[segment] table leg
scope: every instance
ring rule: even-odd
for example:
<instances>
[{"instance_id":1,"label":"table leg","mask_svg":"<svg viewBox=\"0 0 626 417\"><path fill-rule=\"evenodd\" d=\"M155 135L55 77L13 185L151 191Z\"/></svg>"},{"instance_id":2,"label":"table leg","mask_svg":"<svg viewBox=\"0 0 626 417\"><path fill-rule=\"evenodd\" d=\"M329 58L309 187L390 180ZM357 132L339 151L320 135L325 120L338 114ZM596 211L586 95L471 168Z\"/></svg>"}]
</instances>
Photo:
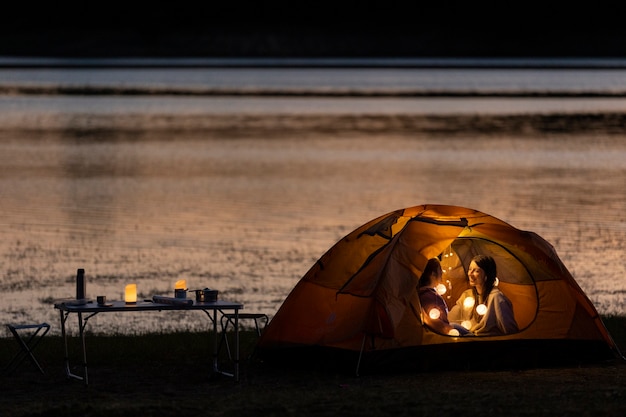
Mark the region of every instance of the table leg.
<instances>
[{"instance_id":1,"label":"table leg","mask_svg":"<svg viewBox=\"0 0 626 417\"><path fill-rule=\"evenodd\" d=\"M213 308L213 315L212 319L213 329L213 334L214 338L213 345L213 372L218 374L219 370L218 361L218 349L217 322L217 310ZM210 315L209 313L209 317L211 317Z\"/></svg>"},{"instance_id":2,"label":"table leg","mask_svg":"<svg viewBox=\"0 0 626 417\"><path fill-rule=\"evenodd\" d=\"M234 365L235 381L239 383L239 365L240 353L239 326L238 322L239 318L239 310L235 308L235 324L234 322L235 328L235 358Z\"/></svg>"},{"instance_id":3,"label":"table leg","mask_svg":"<svg viewBox=\"0 0 626 417\"><path fill-rule=\"evenodd\" d=\"M88 385L88 373L86 351L86 344L84 331L87 321L92 315L88 316L83 322L82 312L77 312L80 337L81 341L83 360L84 376L82 376L72 373L71 370L69 355L68 338L66 328L66 322L70 314L71 313L60 310L61 326L62 337L64 342L64 350L65 372L67 377L85 381L84 382L84 386Z\"/></svg>"},{"instance_id":4,"label":"table leg","mask_svg":"<svg viewBox=\"0 0 626 417\"><path fill-rule=\"evenodd\" d=\"M67 375L68 379L71 375L69 361L69 354L67 338L65 326L65 322L67 318L68 313L64 315L63 310L59 310L60 314L61 331L64 344L64 357L66 377Z\"/></svg>"},{"instance_id":5,"label":"table leg","mask_svg":"<svg viewBox=\"0 0 626 417\"><path fill-rule=\"evenodd\" d=\"M71 369L69 355L69 350L67 337L66 326L66 322L69 316L69 312L64 313L61 309L60 311L61 327L62 336L64 343L64 352L65 372L67 377L85 381L85 386L87 383L87 379L71 372ZM84 349L84 343L83 346Z\"/></svg>"},{"instance_id":6,"label":"table leg","mask_svg":"<svg viewBox=\"0 0 626 417\"><path fill-rule=\"evenodd\" d=\"M79 329L82 346L83 355L84 377L84 383L86 387L88 384L88 371L87 362L86 347L84 329L87 323L87 319L83 322L82 316L82 312L78 312L78 317Z\"/></svg>"},{"instance_id":7,"label":"table leg","mask_svg":"<svg viewBox=\"0 0 626 417\"><path fill-rule=\"evenodd\" d=\"M218 309L222 315L224 313L217 308L211 310L213 315L207 310L203 310L212 322L213 333L214 337L213 352L213 372L228 376L234 378L236 382L239 382L239 358L240 354L239 345L240 344L239 335L238 314L239 310L235 308L235 319L234 323L235 327L235 356L233 361L234 369L233 374L219 369L219 363L218 359L219 351L218 341L219 335L217 329L217 315Z\"/></svg>"}]
</instances>

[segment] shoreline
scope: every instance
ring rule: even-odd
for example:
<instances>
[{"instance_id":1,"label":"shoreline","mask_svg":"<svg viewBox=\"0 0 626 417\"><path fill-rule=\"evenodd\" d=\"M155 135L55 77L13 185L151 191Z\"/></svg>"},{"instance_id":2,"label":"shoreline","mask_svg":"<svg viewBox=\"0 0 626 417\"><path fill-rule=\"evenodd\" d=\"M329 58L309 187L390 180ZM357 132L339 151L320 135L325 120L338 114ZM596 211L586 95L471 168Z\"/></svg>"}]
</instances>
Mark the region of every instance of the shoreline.
<instances>
[{"instance_id":1,"label":"shoreline","mask_svg":"<svg viewBox=\"0 0 626 417\"><path fill-rule=\"evenodd\" d=\"M184 56L164 57L159 56L135 57L57 57L32 54L23 56L0 55L0 68L18 68L22 69L33 68L47 69L60 68L135 68L158 69L171 68L175 69L188 68L353 68L406 68L439 69L455 68L460 69L594 69L626 69L626 58L610 56L604 57L567 56L563 57L497 57L440 57L436 56L428 57L336 57L332 56L310 57L203 57Z\"/></svg>"},{"instance_id":2,"label":"shoreline","mask_svg":"<svg viewBox=\"0 0 626 417\"><path fill-rule=\"evenodd\" d=\"M230 137L242 137L286 136L297 134L314 135L318 134L335 135L357 134L367 136L420 134L437 136L442 135L450 136L475 134L491 136L505 134L518 136L553 135L582 135L595 134L618 135L626 134L626 112L599 113L587 112L536 114L465 115L415 114L241 114L203 114L193 115L161 114L61 114L32 114L13 119L5 115L0 130L4 135L45 134L55 135L82 134L99 134L117 137L137 133L191 134L197 133Z\"/></svg>"},{"instance_id":3,"label":"shoreline","mask_svg":"<svg viewBox=\"0 0 626 417\"><path fill-rule=\"evenodd\" d=\"M626 90L598 91L591 90L573 91L567 89L546 91L523 89L507 91L485 90L449 90L443 89L405 88L401 90L378 88L366 89L362 88L354 89L294 88L218 87L203 88L199 87L147 87L137 86L129 87L107 86L88 86L0 85L0 96L17 97L21 96L72 97L203 97L282 98L459 98L531 98L538 99L547 98L568 99L601 98L621 98L626 97Z\"/></svg>"}]
</instances>

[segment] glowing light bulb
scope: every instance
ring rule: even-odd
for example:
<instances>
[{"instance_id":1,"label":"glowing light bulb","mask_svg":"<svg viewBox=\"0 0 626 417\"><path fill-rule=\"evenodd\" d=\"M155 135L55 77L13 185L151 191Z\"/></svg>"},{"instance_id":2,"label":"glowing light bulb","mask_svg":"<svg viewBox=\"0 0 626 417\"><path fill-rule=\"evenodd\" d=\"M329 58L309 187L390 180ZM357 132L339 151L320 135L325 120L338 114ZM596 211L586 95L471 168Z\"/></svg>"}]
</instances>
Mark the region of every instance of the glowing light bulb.
<instances>
[{"instance_id":1,"label":"glowing light bulb","mask_svg":"<svg viewBox=\"0 0 626 417\"><path fill-rule=\"evenodd\" d=\"M469 330L471 327L471 322L468 320L464 320L463 322L462 320L461 327L462 325L465 329Z\"/></svg>"},{"instance_id":2,"label":"glowing light bulb","mask_svg":"<svg viewBox=\"0 0 626 417\"><path fill-rule=\"evenodd\" d=\"M454 329L449 330L448 335L453 336L460 336L460 332L456 329L452 328Z\"/></svg>"},{"instance_id":3,"label":"glowing light bulb","mask_svg":"<svg viewBox=\"0 0 626 417\"><path fill-rule=\"evenodd\" d=\"M463 304L464 308L469 309L473 308L474 304L475 306L475 301L474 297L470 297L472 296L465 298L465 300L463 302Z\"/></svg>"},{"instance_id":4,"label":"glowing light bulb","mask_svg":"<svg viewBox=\"0 0 626 417\"><path fill-rule=\"evenodd\" d=\"M434 320L439 319L441 312L436 308L432 308L429 312L429 317Z\"/></svg>"},{"instance_id":5,"label":"glowing light bulb","mask_svg":"<svg viewBox=\"0 0 626 417\"><path fill-rule=\"evenodd\" d=\"M476 312L480 315L484 315L487 311L487 308L485 304L479 304L476 308Z\"/></svg>"},{"instance_id":6,"label":"glowing light bulb","mask_svg":"<svg viewBox=\"0 0 626 417\"><path fill-rule=\"evenodd\" d=\"M442 295L446 293L447 289L445 285L440 283L436 286L436 290L439 295Z\"/></svg>"}]
</instances>

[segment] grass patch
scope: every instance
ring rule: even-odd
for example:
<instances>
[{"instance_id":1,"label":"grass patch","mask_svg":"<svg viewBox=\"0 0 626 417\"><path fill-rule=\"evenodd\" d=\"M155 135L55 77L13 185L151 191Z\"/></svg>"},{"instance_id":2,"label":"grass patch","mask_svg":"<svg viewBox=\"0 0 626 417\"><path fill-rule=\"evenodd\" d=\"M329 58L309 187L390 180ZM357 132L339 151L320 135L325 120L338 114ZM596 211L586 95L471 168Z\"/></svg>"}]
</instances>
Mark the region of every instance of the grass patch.
<instances>
[{"instance_id":1,"label":"grass patch","mask_svg":"<svg viewBox=\"0 0 626 417\"><path fill-rule=\"evenodd\" d=\"M443 414L520 415L626 415L626 364L621 360L561 368L540 368L516 370L422 372L357 376L325 369L281 368L253 359L242 361L241 381L237 383L225 376L211 376L211 339L204 333L181 332L140 336L88 336L87 343L90 384L86 387L79 381L66 379L62 338L47 335L34 352L47 373L43 376L28 362L24 362L13 374L0 377L2 393L0 400L1 416L120 416L137 415L142 417L193 414L217 416L378 416L382 415L415 416L430 413ZM626 317L605 317L604 322L622 351L626 350ZM18 349L12 338L0 338L0 358L7 362ZM253 349L256 338L251 330L241 334L242 358L247 358ZM70 355L77 366L80 360L80 341L74 337L70 342ZM80 365L72 369L80 374ZM220 362L227 358L221 354Z\"/></svg>"}]
</instances>

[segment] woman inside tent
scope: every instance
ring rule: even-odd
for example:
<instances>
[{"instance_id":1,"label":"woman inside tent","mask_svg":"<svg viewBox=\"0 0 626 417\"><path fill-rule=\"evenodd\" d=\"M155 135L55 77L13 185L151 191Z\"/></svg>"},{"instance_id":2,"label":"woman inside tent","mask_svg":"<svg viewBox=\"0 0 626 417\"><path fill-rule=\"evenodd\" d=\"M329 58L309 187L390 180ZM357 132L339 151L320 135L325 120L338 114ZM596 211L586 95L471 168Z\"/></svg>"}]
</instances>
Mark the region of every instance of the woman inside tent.
<instances>
[{"instance_id":1,"label":"woman inside tent","mask_svg":"<svg viewBox=\"0 0 626 417\"><path fill-rule=\"evenodd\" d=\"M443 269L438 258L433 258L428 261L418 282L418 292L421 306L424 313L424 322L434 330L440 333L455 336L467 334L468 330L459 325L450 324L448 320L448 310L446 302L437 291L437 286L442 284Z\"/></svg>"},{"instance_id":2,"label":"woman inside tent","mask_svg":"<svg viewBox=\"0 0 626 417\"><path fill-rule=\"evenodd\" d=\"M450 311L448 317L451 322L461 323L463 327L468 328L474 335L502 335L518 332L518 327L513 314L513 308L511 302L497 287L497 273L495 260L491 256L479 255L473 258L469 265L468 276L471 288L462 293L455 305Z\"/></svg>"}]
</instances>

